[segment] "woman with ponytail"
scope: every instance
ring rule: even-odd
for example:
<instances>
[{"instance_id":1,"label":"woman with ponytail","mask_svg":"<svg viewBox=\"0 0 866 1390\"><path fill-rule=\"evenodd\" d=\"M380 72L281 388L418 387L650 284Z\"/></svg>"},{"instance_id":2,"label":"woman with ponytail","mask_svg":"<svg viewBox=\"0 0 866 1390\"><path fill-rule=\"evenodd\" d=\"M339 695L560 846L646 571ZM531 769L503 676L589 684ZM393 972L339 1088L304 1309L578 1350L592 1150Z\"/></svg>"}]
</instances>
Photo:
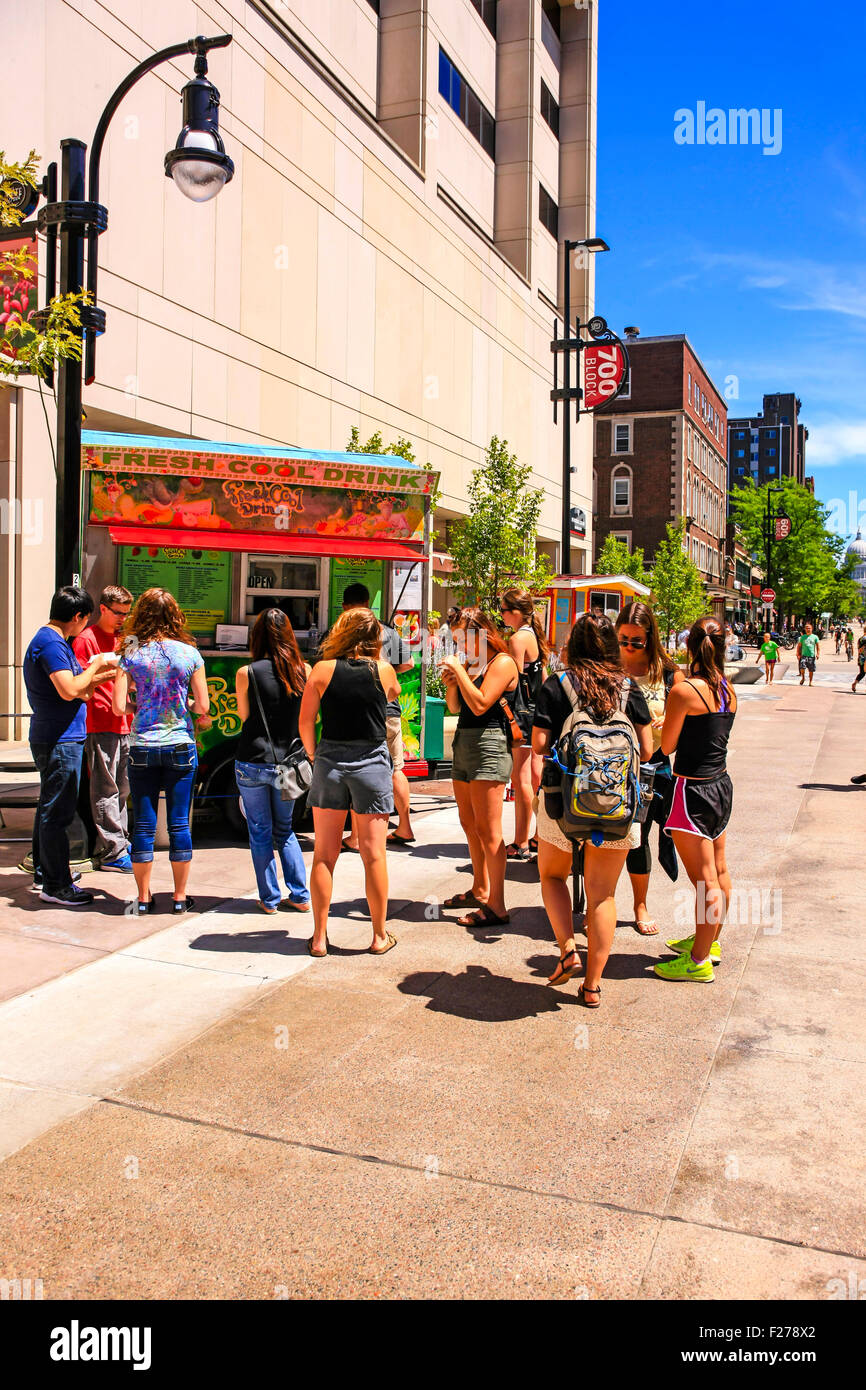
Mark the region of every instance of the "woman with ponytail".
<instances>
[{"instance_id":1,"label":"woman with ponytail","mask_svg":"<svg viewBox=\"0 0 866 1390\"><path fill-rule=\"evenodd\" d=\"M279 608L271 607L259 614L251 634L251 663L238 669L235 680L238 712L243 722L235 764L236 778L247 822L251 854L259 893L259 908L268 915L276 912L282 900L273 851L279 856L288 893L288 907L305 912L310 911L310 897L302 853L293 828L293 800L283 800L279 783L279 764L299 738L298 722L302 696L311 668L302 659L289 617Z\"/></svg>"},{"instance_id":2,"label":"woman with ponytail","mask_svg":"<svg viewBox=\"0 0 866 1390\"><path fill-rule=\"evenodd\" d=\"M730 901L731 883L726 861L726 828L731 814L733 789L726 767L727 746L737 706L736 696L724 675L725 633L717 620L707 616L694 624L687 637L690 677L669 691L660 747L665 754L676 754L674 764L675 788L671 812L665 826L696 890L695 935L665 943L675 952L675 959L653 967L660 978L678 981L713 982L713 967L721 958L718 938Z\"/></svg>"},{"instance_id":3,"label":"woman with ponytail","mask_svg":"<svg viewBox=\"0 0 866 1390\"><path fill-rule=\"evenodd\" d=\"M565 672L549 677L542 686L536 707L532 740L533 751L543 759L557 743L573 707L563 683L569 681L581 706L596 722L603 723L621 709L633 724L642 762L652 754L651 716L645 699L620 666L618 638L610 619L585 613L575 623L568 642ZM585 977L579 991L580 1002L590 1008L599 1008L601 977L613 944L616 925L615 889L629 851L639 846L641 826L634 822L625 839L598 844L584 841L584 885L586 897L587 955ZM574 940L572 901L567 882L572 870L574 842L564 835L556 819L547 814L543 787L538 802L539 870L542 896L560 951L560 959L548 983L555 986L569 981L579 963Z\"/></svg>"},{"instance_id":4,"label":"woman with ponytail","mask_svg":"<svg viewBox=\"0 0 866 1390\"><path fill-rule=\"evenodd\" d=\"M512 778L515 818L514 841L505 848L508 859L529 860L538 849L538 840L530 837L533 795L538 789L541 775L542 759L533 752L530 744L532 724L537 699L546 675L546 665L550 650L532 596L524 589L511 587L501 595L500 610L503 620L513 631L508 643L508 649L517 666L525 704L528 710L524 732L525 742L512 748L513 765Z\"/></svg>"}]
</instances>

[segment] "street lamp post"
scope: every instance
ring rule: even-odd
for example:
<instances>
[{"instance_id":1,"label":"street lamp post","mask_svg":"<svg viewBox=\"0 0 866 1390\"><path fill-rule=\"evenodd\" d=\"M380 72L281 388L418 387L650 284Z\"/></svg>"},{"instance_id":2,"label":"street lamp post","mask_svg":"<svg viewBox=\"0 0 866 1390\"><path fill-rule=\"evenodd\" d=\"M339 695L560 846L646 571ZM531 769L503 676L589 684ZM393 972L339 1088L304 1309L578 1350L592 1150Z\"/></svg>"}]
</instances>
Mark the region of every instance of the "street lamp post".
<instances>
[{"instance_id":1,"label":"street lamp post","mask_svg":"<svg viewBox=\"0 0 866 1390\"><path fill-rule=\"evenodd\" d=\"M575 324L575 338L571 336L570 296L571 292L571 255L578 247L590 252L606 251L611 249L602 238L590 238L564 242L563 304L564 320L564 333L560 341L555 320L554 353L560 348L564 351L563 374L563 388L559 391L555 370L554 383L554 421L556 417L556 399L563 400L562 504L561 529L561 574L571 574L571 425L570 400L577 400L575 418L579 418L581 393L579 354L583 345L580 319ZM578 353L576 386L571 386L571 362L572 350Z\"/></svg>"},{"instance_id":2,"label":"street lamp post","mask_svg":"<svg viewBox=\"0 0 866 1390\"><path fill-rule=\"evenodd\" d=\"M105 330L105 312L96 305L98 266L98 238L108 225L108 210L99 203L99 163L108 126L120 102L143 75L160 64L186 54L195 53L195 77L182 89L183 125L176 147L165 156L165 173L187 197L197 202L210 200L232 177L235 168L225 152L218 127L219 91L206 79L208 50L231 44L231 34L213 38L197 37L163 49L141 62L116 89L100 117L91 147L87 185L85 189L85 143L74 138L61 141L61 201L56 201L57 165L49 165L41 192L48 201L38 214L38 226L47 236L46 275L46 304L50 304L58 288L61 295L79 293L84 286L84 252L87 245L87 289L91 302L81 307L82 360L60 359L57 372L57 469L55 559L55 587L80 581L80 509L82 370L87 385L95 379L95 338ZM55 283L57 239L60 244L59 288ZM48 310L42 310L39 318L44 323Z\"/></svg>"}]
</instances>

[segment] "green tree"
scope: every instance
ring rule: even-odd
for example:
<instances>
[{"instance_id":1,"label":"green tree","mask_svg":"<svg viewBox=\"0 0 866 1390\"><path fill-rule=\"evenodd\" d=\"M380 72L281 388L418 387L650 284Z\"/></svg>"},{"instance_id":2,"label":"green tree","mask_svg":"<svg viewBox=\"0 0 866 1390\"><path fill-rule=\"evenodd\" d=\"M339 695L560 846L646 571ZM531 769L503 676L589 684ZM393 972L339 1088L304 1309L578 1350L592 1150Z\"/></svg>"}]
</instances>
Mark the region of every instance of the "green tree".
<instances>
[{"instance_id":1,"label":"green tree","mask_svg":"<svg viewBox=\"0 0 866 1390\"><path fill-rule=\"evenodd\" d=\"M470 505L468 516L454 524L450 548L454 568L447 581L465 603L473 601L492 617L498 614L498 599L503 587L514 583L536 593L549 585L553 572L547 557L537 554L538 523L544 495L542 490L529 487L531 468L518 462L517 456L508 452L508 442L493 436L487 449L485 465L474 470L468 489Z\"/></svg>"},{"instance_id":2,"label":"green tree","mask_svg":"<svg viewBox=\"0 0 866 1390\"><path fill-rule=\"evenodd\" d=\"M652 575L652 600L660 626L669 642L672 633L679 633L683 628L688 627L707 612L707 599L699 571L684 549L685 521L681 516L676 523L667 523L667 537L657 546Z\"/></svg>"},{"instance_id":3,"label":"green tree","mask_svg":"<svg viewBox=\"0 0 866 1390\"><path fill-rule=\"evenodd\" d=\"M649 576L645 566L643 548L639 547L632 552L624 542L609 534L605 539L595 565L595 573L602 575L624 574L641 583L649 584Z\"/></svg>"},{"instance_id":4,"label":"green tree","mask_svg":"<svg viewBox=\"0 0 866 1390\"><path fill-rule=\"evenodd\" d=\"M792 532L785 540L771 542L771 574L765 579L777 592L776 608L799 616L833 610L833 601L844 602L846 593L856 607L856 600L845 586L852 567L846 560L844 539L828 529L829 510L807 489L789 477L773 485L783 490L773 495L774 511L786 514L792 520ZM731 512L741 529L746 546L766 564L765 531L769 483L758 488L751 480L743 486L733 489L730 494Z\"/></svg>"},{"instance_id":5,"label":"green tree","mask_svg":"<svg viewBox=\"0 0 866 1390\"><path fill-rule=\"evenodd\" d=\"M416 457L411 443L408 439L401 437L396 441L384 446L381 431L376 431L365 443L361 443L359 430L357 426L352 426L349 441L346 447L346 452L369 454L383 454L401 457L410 463L414 463Z\"/></svg>"},{"instance_id":6,"label":"green tree","mask_svg":"<svg viewBox=\"0 0 866 1390\"><path fill-rule=\"evenodd\" d=\"M82 350L80 306L89 302L86 292L56 296L49 305L46 321L41 329L33 320L34 311L29 307L30 295L36 284L36 267L33 252L28 246L12 251L0 251L0 306L9 305L0 311L0 376L14 379L23 374L35 375L40 384L59 359L80 360ZM13 229L21 224L23 217L3 187L3 180L16 179L33 189L37 188L38 157L33 150L23 164L7 163L4 152L0 150L0 228Z\"/></svg>"}]
</instances>

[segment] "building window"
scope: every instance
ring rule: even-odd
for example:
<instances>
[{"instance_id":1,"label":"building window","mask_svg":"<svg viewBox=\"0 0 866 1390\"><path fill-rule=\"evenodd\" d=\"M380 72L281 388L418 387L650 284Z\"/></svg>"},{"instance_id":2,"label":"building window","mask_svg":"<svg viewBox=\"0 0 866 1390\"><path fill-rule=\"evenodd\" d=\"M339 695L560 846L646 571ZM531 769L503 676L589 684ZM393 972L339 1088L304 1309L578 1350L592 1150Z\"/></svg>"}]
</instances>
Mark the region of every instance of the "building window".
<instances>
[{"instance_id":1,"label":"building window","mask_svg":"<svg viewBox=\"0 0 866 1390\"><path fill-rule=\"evenodd\" d=\"M559 107L547 85L542 78L541 85L541 115L557 138L559 138Z\"/></svg>"},{"instance_id":2,"label":"building window","mask_svg":"<svg viewBox=\"0 0 866 1390\"><path fill-rule=\"evenodd\" d=\"M609 533L613 539L621 542L631 548L631 537L632 533L629 531L613 531Z\"/></svg>"},{"instance_id":3,"label":"building window","mask_svg":"<svg viewBox=\"0 0 866 1390\"><path fill-rule=\"evenodd\" d=\"M737 431L735 436L739 441L745 438L745 431Z\"/></svg>"},{"instance_id":4,"label":"building window","mask_svg":"<svg viewBox=\"0 0 866 1390\"><path fill-rule=\"evenodd\" d=\"M489 31L495 37L496 35L496 24L497 0L472 0L473 5L481 17Z\"/></svg>"},{"instance_id":5,"label":"building window","mask_svg":"<svg viewBox=\"0 0 866 1390\"><path fill-rule=\"evenodd\" d=\"M687 456L688 460L692 460L692 431L691 426L687 426Z\"/></svg>"},{"instance_id":6,"label":"building window","mask_svg":"<svg viewBox=\"0 0 866 1390\"><path fill-rule=\"evenodd\" d=\"M559 0L542 0L542 11L557 38L560 38L560 17Z\"/></svg>"},{"instance_id":7,"label":"building window","mask_svg":"<svg viewBox=\"0 0 866 1390\"><path fill-rule=\"evenodd\" d=\"M495 158L495 122L493 117L441 47L439 51L439 91L469 131L479 142L491 159Z\"/></svg>"},{"instance_id":8,"label":"building window","mask_svg":"<svg viewBox=\"0 0 866 1390\"><path fill-rule=\"evenodd\" d=\"M744 475L745 470L743 466L741 466L736 469L736 474L739 476Z\"/></svg>"},{"instance_id":9,"label":"building window","mask_svg":"<svg viewBox=\"0 0 866 1390\"><path fill-rule=\"evenodd\" d=\"M770 457L775 457L778 451L774 448L767 448L767 455Z\"/></svg>"},{"instance_id":10,"label":"building window","mask_svg":"<svg viewBox=\"0 0 866 1390\"><path fill-rule=\"evenodd\" d=\"M786 416L781 416L781 424L786 427L789 423L789 418Z\"/></svg>"},{"instance_id":11,"label":"building window","mask_svg":"<svg viewBox=\"0 0 866 1390\"><path fill-rule=\"evenodd\" d=\"M539 218L541 222L554 238L558 240L558 207L552 198L539 182Z\"/></svg>"},{"instance_id":12,"label":"building window","mask_svg":"<svg viewBox=\"0 0 866 1390\"><path fill-rule=\"evenodd\" d=\"M742 449L738 449L736 452L736 458L743 458L746 452Z\"/></svg>"},{"instance_id":13,"label":"building window","mask_svg":"<svg viewBox=\"0 0 866 1390\"><path fill-rule=\"evenodd\" d=\"M612 514L631 514L631 477L630 472L617 472L612 479Z\"/></svg>"},{"instance_id":14,"label":"building window","mask_svg":"<svg viewBox=\"0 0 866 1390\"><path fill-rule=\"evenodd\" d=\"M692 389L692 378L691 373L688 373L687 400L689 402L691 401Z\"/></svg>"},{"instance_id":15,"label":"building window","mask_svg":"<svg viewBox=\"0 0 866 1390\"><path fill-rule=\"evenodd\" d=\"M767 472L769 476L776 476L777 469L775 465L771 465L767 467Z\"/></svg>"},{"instance_id":16,"label":"building window","mask_svg":"<svg viewBox=\"0 0 866 1390\"><path fill-rule=\"evenodd\" d=\"M777 431L774 429L770 429L766 431L766 433L768 438L773 439L777 438Z\"/></svg>"},{"instance_id":17,"label":"building window","mask_svg":"<svg viewBox=\"0 0 866 1390\"><path fill-rule=\"evenodd\" d=\"M619 612L622 601L621 595L615 591L597 591L589 591L587 603L587 612L599 608L603 611L604 615L614 620Z\"/></svg>"},{"instance_id":18,"label":"building window","mask_svg":"<svg viewBox=\"0 0 866 1390\"><path fill-rule=\"evenodd\" d=\"M615 423L614 428L613 454L631 453L631 425L628 423L623 424Z\"/></svg>"}]
</instances>

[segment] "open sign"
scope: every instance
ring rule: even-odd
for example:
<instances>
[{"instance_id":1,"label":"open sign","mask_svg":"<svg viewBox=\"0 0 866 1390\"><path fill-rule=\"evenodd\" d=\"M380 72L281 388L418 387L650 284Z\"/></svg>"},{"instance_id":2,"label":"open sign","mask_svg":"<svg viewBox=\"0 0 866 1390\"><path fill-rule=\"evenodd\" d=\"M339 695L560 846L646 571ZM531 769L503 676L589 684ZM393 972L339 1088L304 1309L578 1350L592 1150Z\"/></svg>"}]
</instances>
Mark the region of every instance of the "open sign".
<instances>
[{"instance_id":1,"label":"open sign","mask_svg":"<svg viewBox=\"0 0 866 1390\"><path fill-rule=\"evenodd\" d=\"M623 381L626 370L626 363L623 349L617 344L589 343L582 353L584 373L583 394L583 408L592 409L603 404L615 394Z\"/></svg>"}]
</instances>

